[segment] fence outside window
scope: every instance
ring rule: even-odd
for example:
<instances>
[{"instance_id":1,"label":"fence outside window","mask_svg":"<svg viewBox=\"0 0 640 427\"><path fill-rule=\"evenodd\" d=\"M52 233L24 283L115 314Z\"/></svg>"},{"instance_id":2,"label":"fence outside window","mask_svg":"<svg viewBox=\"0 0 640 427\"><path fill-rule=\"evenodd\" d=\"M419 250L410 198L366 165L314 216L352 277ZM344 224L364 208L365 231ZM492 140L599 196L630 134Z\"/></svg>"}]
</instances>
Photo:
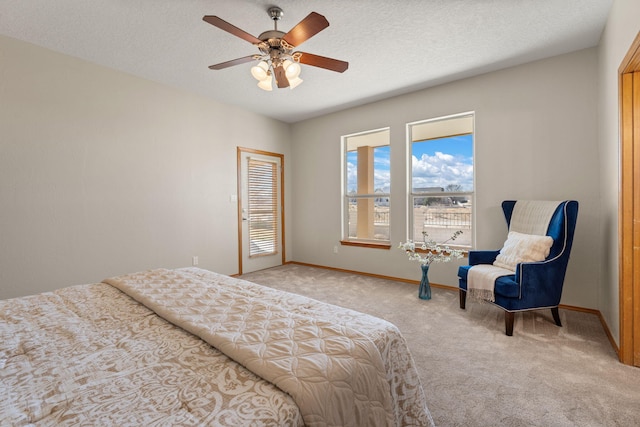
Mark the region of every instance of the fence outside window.
<instances>
[{"instance_id":1,"label":"fence outside window","mask_svg":"<svg viewBox=\"0 0 640 427\"><path fill-rule=\"evenodd\" d=\"M422 234L425 230L430 237L439 242L445 242L455 231L460 230L464 232L453 242L446 242L456 246L470 247L472 243L472 229L473 209L471 201L472 193L455 193L443 196L441 192L437 196L430 194L412 194L413 204L413 232L411 238L415 241L422 241Z\"/></svg>"}]
</instances>

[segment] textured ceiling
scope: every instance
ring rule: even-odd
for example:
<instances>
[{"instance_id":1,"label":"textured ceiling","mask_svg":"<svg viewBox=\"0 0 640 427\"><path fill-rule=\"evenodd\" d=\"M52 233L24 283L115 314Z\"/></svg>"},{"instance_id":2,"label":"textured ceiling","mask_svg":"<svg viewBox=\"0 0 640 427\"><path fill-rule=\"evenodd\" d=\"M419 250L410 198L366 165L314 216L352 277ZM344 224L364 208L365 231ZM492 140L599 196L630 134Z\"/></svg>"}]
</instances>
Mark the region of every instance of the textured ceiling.
<instances>
[{"instance_id":1,"label":"textured ceiling","mask_svg":"<svg viewBox=\"0 0 640 427\"><path fill-rule=\"evenodd\" d=\"M98 64L208 97L290 123L396 95L487 72L597 45L613 0L343 0L304 1L296 0L146 0L0 0L0 34L25 41ZM273 4L285 10L277 29L286 32L312 11L323 14L331 25L301 45L299 50L350 62L349 69L342 74L303 65L301 77L305 82L293 90L274 88L273 92L261 91L250 73L251 62L218 71L208 70L209 65L257 53L256 47L203 21L203 15L215 15L255 36L274 27L266 11Z\"/></svg>"}]
</instances>

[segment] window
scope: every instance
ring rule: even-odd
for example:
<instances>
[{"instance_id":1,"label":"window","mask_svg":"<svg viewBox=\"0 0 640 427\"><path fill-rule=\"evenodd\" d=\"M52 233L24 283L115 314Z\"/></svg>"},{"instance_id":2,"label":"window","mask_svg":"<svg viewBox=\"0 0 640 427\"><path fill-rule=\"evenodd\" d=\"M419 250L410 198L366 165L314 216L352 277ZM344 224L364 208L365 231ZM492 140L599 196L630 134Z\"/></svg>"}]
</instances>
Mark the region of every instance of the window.
<instances>
[{"instance_id":1,"label":"window","mask_svg":"<svg viewBox=\"0 0 640 427\"><path fill-rule=\"evenodd\" d=\"M389 229L390 219L389 211L390 193L390 162L389 129L387 128L342 137L343 153L343 244L353 243L390 245Z\"/></svg>"},{"instance_id":2,"label":"window","mask_svg":"<svg viewBox=\"0 0 640 427\"><path fill-rule=\"evenodd\" d=\"M473 155L474 133L474 113L466 113L458 115L422 121L408 124L409 183L408 238L417 241L422 241L424 231L438 243L446 242L454 246L472 247L473 241L473 232L474 166ZM454 242L447 242L456 230L464 231Z\"/></svg>"},{"instance_id":3,"label":"window","mask_svg":"<svg viewBox=\"0 0 640 427\"><path fill-rule=\"evenodd\" d=\"M248 158L248 192L249 234L249 257L277 254L278 206L277 163L258 159Z\"/></svg>"}]
</instances>

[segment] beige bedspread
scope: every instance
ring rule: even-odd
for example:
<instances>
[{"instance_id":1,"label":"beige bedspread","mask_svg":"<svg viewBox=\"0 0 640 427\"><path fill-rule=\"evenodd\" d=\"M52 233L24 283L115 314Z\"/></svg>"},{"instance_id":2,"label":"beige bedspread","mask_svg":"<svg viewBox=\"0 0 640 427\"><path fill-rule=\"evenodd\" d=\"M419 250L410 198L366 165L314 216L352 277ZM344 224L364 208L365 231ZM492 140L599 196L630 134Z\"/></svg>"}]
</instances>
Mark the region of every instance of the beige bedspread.
<instances>
[{"instance_id":1,"label":"beige bedspread","mask_svg":"<svg viewBox=\"0 0 640 427\"><path fill-rule=\"evenodd\" d=\"M0 402L0 418L12 425L69 425L87 423L117 425L301 425L303 420L308 425L433 425L413 361L397 328L381 319L195 268L175 270L157 270L114 278L106 281L125 290L177 326L167 322L109 285L99 284L68 288L48 294L0 302L0 393L8 398ZM186 332L183 328L204 338L219 350ZM245 365L269 381L260 378L240 365ZM238 364L220 353L219 349L237 360Z\"/></svg>"},{"instance_id":2,"label":"beige bedspread","mask_svg":"<svg viewBox=\"0 0 640 427\"><path fill-rule=\"evenodd\" d=\"M186 269L175 271L160 269L106 280L154 310L163 317L200 337L257 374L275 384L292 396L300 408L306 425L359 426L426 425L430 422L423 394L406 345L403 349L404 356L399 365L392 360L386 365L382 358L389 345L401 346L404 342L397 328L384 320L349 310L348 318L339 319L338 312L346 310L296 295L289 294L237 279L228 279L224 276L198 269ZM392 393L389 377L401 382L392 385L401 391L400 407L411 408L395 412L396 389ZM361 324L369 324L368 333L359 329ZM388 365L393 370L387 373Z\"/></svg>"},{"instance_id":3,"label":"beige bedspread","mask_svg":"<svg viewBox=\"0 0 640 427\"><path fill-rule=\"evenodd\" d=\"M0 426L237 426L255 425L274 426L300 426L304 423L295 402L277 387L255 375L200 339L162 319L112 286L105 284L91 284L71 287L34 296L0 301Z\"/></svg>"}]
</instances>

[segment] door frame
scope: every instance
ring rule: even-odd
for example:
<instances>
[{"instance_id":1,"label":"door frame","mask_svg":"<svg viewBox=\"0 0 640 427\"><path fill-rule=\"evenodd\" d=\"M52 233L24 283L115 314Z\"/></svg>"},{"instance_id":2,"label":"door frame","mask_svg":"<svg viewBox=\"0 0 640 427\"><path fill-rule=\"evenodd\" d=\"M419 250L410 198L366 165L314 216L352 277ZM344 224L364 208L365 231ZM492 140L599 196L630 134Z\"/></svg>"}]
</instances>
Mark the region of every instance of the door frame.
<instances>
[{"instance_id":1,"label":"door frame","mask_svg":"<svg viewBox=\"0 0 640 427\"><path fill-rule=\"evenodd\" d=\"M284 264L286 259L285 250L285 196L284 187L285 189L284 172L284 155L282 154L238 146L237 151L237 216L238 248L238 275L243 274L243 225L243 217L242 213L243 209L242 200L242 153L248 153L279 158L280 162L280 187L281 237L282 244L281 257L281 264Z\"/></svg>"},{"instance_id":2,"label":"door frame","mask_svg":"<svg viewBox=\"0 0 640 427\"><path fill-rule=\"evenodd\" d=\"M619 76L620 166L620 186L618 216L619 264L619 312L620 341L619 358L623 364L640 366L640 252L634 248L640 248L640 45L640 31L631 45L618 70Z\"/></svg>"}]
</instances>

